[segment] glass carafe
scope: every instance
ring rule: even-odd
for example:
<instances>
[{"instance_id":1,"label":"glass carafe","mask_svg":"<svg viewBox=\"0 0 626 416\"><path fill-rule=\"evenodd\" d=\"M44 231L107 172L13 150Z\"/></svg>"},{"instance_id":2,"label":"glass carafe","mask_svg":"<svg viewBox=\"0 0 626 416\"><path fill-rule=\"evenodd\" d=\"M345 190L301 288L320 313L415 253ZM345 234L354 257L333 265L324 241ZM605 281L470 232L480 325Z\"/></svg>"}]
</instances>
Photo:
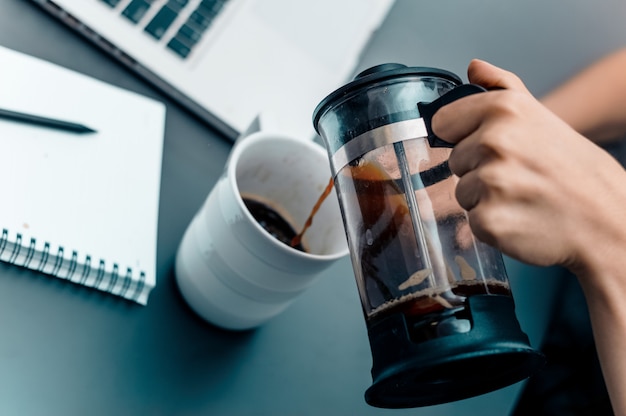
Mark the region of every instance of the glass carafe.
<instances>
[{"instance_id":1,"label":"glass carafe","mask_svg":"<svg viewBox=\"0 0 626 416\"><path fill-rule=\"evenodd\" d=\"M513 300L501 253L476 239L470 230L467 213L456 202L455 189L458 178L450 172L447 162L452 146L435 137L430 129L430 118L437 108L463 96L484 91L479 86L464 84L454 73L434 68L384 64L363 72L353 81L327 96L314 111L314 124L328 151L373 356L372 385L365 394L367 403L381 407L416 407L458 400L501 388L528 377L543 363L543 356L531 348L515 317Z\"/></svg>"}]
</instances>

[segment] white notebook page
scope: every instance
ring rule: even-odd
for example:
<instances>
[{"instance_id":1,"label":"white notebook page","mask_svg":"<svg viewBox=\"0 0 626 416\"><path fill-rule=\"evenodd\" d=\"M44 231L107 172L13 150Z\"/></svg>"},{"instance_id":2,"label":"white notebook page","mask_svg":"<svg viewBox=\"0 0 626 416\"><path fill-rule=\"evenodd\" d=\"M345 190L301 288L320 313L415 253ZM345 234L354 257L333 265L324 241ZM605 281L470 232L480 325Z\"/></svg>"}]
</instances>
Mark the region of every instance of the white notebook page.
<instances>
[{"instance_id":1,"label":"white notebook page","mask_svg":"<svg viewBox=\"0 0 626 416\"><path fill-rule=\"evenodd\" d=\"M62 247L65 266L56 276L125 296L142 304L146 304L149 291L155 285L157 229L165 112L164 104L41 60L0 47L0 108L77 122L97 130L92 134L77 134L0 119L0 230L8 230L10 242L18 232L25 247L34 237L38 251L47 242L53 255ZM97 280L93 274L86 280L68 272L67 266L74 251L79 265L89 256L92 267L98 268L101 260L109 273L115 265L125 277L129 268L135 277L143 273L142 292L122 291L123 279L116 281ZM50 264L41 271L54 274ZM28 267L37 269L34 260ZM23 265L25 259L15 262Z\"/></svg>"}]
</instances>

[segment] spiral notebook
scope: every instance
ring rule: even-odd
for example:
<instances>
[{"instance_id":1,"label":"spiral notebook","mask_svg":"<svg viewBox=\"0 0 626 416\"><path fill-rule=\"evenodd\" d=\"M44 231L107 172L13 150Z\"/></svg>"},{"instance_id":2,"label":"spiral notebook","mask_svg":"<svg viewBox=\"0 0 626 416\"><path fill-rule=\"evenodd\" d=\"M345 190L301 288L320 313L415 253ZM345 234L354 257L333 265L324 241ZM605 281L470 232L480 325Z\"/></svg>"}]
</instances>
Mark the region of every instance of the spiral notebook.
<instances>
[{"instance_id":1,"label":"spiral notebook","mask_svg":"<svg viewBox=\"0 0 626 416\"><path fill-rule=\"evenodd\" d=\"M161 103L42 60L0 46L0 108L81 123L97 131L89 134L79 134L0 119L0 260L41 273L113 294L145 305L151 290L155 285L158 212L165 115L165 106Z\"/></svg>"}]
</instances>

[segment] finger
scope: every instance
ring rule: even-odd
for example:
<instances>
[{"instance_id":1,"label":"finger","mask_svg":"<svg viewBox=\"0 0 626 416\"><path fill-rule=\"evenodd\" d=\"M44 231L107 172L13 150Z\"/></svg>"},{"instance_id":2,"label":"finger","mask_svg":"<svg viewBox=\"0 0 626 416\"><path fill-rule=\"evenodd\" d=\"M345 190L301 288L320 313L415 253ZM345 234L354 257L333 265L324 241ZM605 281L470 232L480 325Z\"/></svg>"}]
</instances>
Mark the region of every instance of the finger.
<instances>
[{"instance_id":1,"label":"finger","mask_svg":"<svg viewBox=\"0 0 626 416\"><path fill-rule=\"evenodd\" d=\"M480 125L487 114L486 107L493 98L492 94L497 94L497 91L471 95L457 100L440 108L433 116L431 122L431 126L433 133L445 141L451 143L456 144L476 130Z\"/></svg>"},{"instance_id":2,"label":"finger","mask_svg":"<svg viewBox=\"0 0 626 416\"><path fill-rule=\"evenodd\" d=\"M482 206L477 207L468 212L468 221L473 235L479 240L495 248L500 249L497 238L493 233L488 230L487 225L489 223L486 219L485 211Z\"/></svg>"},{"instance_id":3,"label":"finger","mask_svg":"<svg viewBox=\"0 0 626 416\"><path fill-rule=\"evenodd\" d=\"M470 62L467 72L469 81L482 86L487 89L510 89L512 90L528 92L528 91L521 79L511 72L502 69L485 61L475 59Z\"/></svg>"},{"instance_id":4,"label":"finger","mask_svg":"<svg viewBox=\"0 0 626 416\"><path fill-rule=\"evenodd\" d=\"M431 124L433 132L442 139L451 143L457 143L475 131L489 114L489 110L494 111L499 94L506 93L502 89L530 94L521 80L514 74L483 61L475 59L470 62L468 69L469 81L493 90L486 93L476 94L459 99L439 109L432 118Z\"/></svg>"},{"instance_id":5,"label":"finger","mask_svg":"<svg viewBox=\"0 0 626 416\"><path fill-rule=\"evenodd\" d=\"M459 179L456 187L455 194L457 201L462 208L469 212L470 211L477 206L484 192L484 187L482 183L479 179L476 171L474 169Z\"/></svg>"},{"instance_id":6,"label":"finger","mask_svg":"<svg viewBox=\"0 0 626 416\"><path fill-rule=\"evenodd\" d=\"M478 130L460 142L453 148L448 160L448 166L452 173L460 177L462 177L469 172L474 170L483 163L490 155L486 153L488 148L479 144Z\"/></svg>"}]
</instances>

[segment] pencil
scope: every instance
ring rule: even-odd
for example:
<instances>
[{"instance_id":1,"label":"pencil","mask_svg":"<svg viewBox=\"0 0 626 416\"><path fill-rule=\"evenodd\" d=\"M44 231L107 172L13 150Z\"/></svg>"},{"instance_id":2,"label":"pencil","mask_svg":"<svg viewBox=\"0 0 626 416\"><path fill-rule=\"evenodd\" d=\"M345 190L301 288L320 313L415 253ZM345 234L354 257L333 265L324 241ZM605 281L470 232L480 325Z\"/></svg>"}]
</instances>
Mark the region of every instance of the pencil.
<instances>
[{"instance_id":1,"label":"pencil","mask_svg":"<svg viewBox=\"0 0 626 416\"><path fill-rule=\"evenodd\" d=\"M77 133L93 133L97 131L84 125L72 122L24 113L4 109L0 109L0 118L3 118L23 123L35 125Z\"/></svg>"}]
</instances>

